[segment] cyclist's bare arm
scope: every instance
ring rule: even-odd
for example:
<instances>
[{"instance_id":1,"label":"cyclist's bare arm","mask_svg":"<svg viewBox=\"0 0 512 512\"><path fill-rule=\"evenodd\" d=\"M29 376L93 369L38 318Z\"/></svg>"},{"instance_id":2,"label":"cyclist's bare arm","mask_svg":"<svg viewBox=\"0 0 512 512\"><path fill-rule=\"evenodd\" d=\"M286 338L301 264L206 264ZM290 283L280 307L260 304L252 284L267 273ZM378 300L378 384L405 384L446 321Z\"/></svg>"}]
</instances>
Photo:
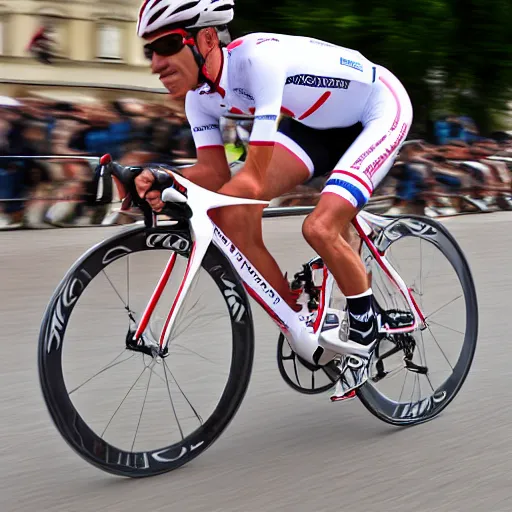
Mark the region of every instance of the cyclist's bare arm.
<instances>
[{"instance_id":1,"label":"cyclist's bare arm","mask_svg":"<svg viewBox=\"0 0 512 512\"><path fill-rule=\"evenodd\" d=\"M273 153L273 144L266 146L250 146L243 169L237 174L227 183L219 189L219 193L235 196L253 199L261 199L264 193L265 185L267 176L267 172Z\"/></svg>"},{"instance_id":2,"label":"cyclist's bare arm","mask_svg":"<svg viewBox=\"0 0 512 512\"><path fill-rule=\"evenodd\" d=\"M197 152L197 163L190 167L183 169L181 172L186 178L202 187L212 191L217 191L226 183L230 180L231 176L229 167L226 156L224 146L214 146L199 148Z\"/></svg>"}]
</instances>

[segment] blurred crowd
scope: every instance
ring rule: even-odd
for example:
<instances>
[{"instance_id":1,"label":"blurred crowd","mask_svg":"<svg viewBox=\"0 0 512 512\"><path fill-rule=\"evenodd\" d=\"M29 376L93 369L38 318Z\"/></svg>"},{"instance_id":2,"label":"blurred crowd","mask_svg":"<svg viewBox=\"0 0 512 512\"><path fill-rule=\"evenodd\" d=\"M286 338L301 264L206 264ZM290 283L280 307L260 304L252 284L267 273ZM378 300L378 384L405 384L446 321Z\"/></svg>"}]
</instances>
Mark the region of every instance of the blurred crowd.
<instances>
[{"instance_id":1,"label":"blurred crowd","mask_svg":"<svg viewBox=\"0 0 512 512\"><path fill-rule=\"evenodd\" d=\"M480 136L473 121L465 117L447 117L434 122L428 139L409 139L403 145L392 169L375 191L367 208L382 214L412 213L434 217L470 212L482 212L512 209L512 132L496 132L489 138ZM273 206L291 206L316 204L326 178L318 178L304 186L299 187L290 193L273 201Z\"/></svg>"},{"instance_id":2,"label":"blurred crowd","mask_svg":"<svg viewBox=\"0 0 512 512\"><path fill-rule=\"evenodd\" d=\"M84 200L90 192L92 172L97 163L96 157L108 152L118 161L126 165L137 165L152 161L184 166L194 161L195 152L190 129L182 111L161 103L131 99L108 102L72 103L36 98L4 99L0 103L0 228L103 224L119 220L116 204L113 208L88 206ZM493 134L491 138L481 137L472 120L462 117L452 117L435 121L429 138L407 140L400 152L393 168L376 190L367 208L380 213L397 214L406 212L434 216L512 208L512 136L504 132ZM251 128L251 122L226 120L222 125L228 160L235 164L232 168L236 173L237 161L243 161ZM315 205L326 178L317 178L272 201L272 206ZM44 155L53 157L44 159L24 158ZM125 221L130 222L138 216L135 212Z\"/></svg>"},{"instance_id":3,"label":"blurred crowd","mask_svg":"<svg viewBox=\"0 0 512 512\"><path fill-rule=\"evenodd\" d=\"M71 217L77 222L84 208L80 200L87 191L95 161L83 157L100 156L108 152L118 161L127 165L133 165L150 161L173 163L190 160L195 154L191 133L183 112L161 103L131 99L123 99L111 102L101 101L82 103L62 102L38 98L0 98L0 226L37 225L51 223L53 218ZM24 158L23 157L67 155L74 159L44 159ZM86 215L81 221L90 223L90 216Z\"/></svg>"}]
</instances>

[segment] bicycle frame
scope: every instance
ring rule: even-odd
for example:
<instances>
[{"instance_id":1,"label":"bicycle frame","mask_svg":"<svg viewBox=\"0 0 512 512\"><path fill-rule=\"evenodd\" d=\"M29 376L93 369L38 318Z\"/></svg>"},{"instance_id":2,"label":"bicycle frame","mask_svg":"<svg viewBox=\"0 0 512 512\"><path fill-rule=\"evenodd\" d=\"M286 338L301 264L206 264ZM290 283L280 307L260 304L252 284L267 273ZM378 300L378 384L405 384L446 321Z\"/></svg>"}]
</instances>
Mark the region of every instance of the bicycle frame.
<instances>
[{"instance_id":1,"label":"bicycle frame","mask_svg":"<svg viewBox=\"0 0 512 512\"><path fill-rule=\"evenodd\" d=\"M288 340L294 351L297 340L304 328L304 323L299 319L297 314L262 277L254 266L210 218L207 212L218 207L238 205L268 205L268 202L226 196L209 191L195 184L178 174L172 174L177 186L166 189L162 194L162 200L171 203L187 203L193 213L189 221L193 245L184 276L164 324L159 340L161 354L165 350L169 342L174 323L210 244L214 243L230 261L233 267L242 280L246 290L271 317ZM387 331L395 333L413 332L424 324L424 318L409 289L396 271L368 237L377 230L382 230L396 219L385 218L362 211L353 220L355 228L379 265L404 297L414 316L414 325ZM332 295L334 278L325 266L320 296L319 310L313 327L314 335L313 342L334 353L344 353L336 341L320 340L320 333ZM145 330L152 314L171 275L176 259L176 253L173 253L167 264L137 327L134 337L137 341ZM237 303L233 303L232 316L239 321L244 312Z\"/></svg>"}]
</instances>

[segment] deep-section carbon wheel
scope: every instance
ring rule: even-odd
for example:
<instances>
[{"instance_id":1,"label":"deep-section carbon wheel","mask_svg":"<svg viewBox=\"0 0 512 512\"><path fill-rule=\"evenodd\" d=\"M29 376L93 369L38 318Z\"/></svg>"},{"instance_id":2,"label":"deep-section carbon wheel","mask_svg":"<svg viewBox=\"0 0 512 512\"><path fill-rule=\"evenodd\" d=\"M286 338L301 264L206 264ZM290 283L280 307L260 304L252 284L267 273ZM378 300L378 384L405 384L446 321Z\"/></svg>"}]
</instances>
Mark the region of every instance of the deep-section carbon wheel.
<instances>
[{"instance_id":1,"label":"deep-section carbon wheel","mask_svg":"<svg viewBox=\"0 0 512 512\"><path fill-rule=\"evenodd\" d=\"M61 434L74 450L90 463L113 474L135 477L149 476L173 470L198 456L215 441L228 425L243 400L251 374L254 346L253 324L250 307L245 291L230 264L215 246L210 246L174 326L166 354L157 354L159 336L184 274L192 244L187 230L172 226L148 230L139 227L125 231L95 246L71 268L56 290L45 313L39 339L39 373L43 394L51 416ZM169 281L144 333L144 345L134 346L131 342L134 330L172 254L177 256Z\"/></svg>"},{"instance_id":2,"label":"deep-section carbon wheel","mask_svg":"<svg viewBox=\"0 0 512 512\"><path fill-rule=\"evenodd\" d=\"M375 352L369 381L358 390L358 396L366 407L381 420L397 425L417 424L434 418L451 402L459 391L470 369L476 346L478 330L478 311L475 287L468 264L460 247L445 227L432 219L411 216L399 218L386 227L375 240L376 247L390 262L409 288L425 317L426 327L409 335L389 335L381 341ZM391 326L406 325L413 318L406 302L367 248L363 246L362 256L372 277L372 288L385 320Z\"/></svg>"}]
</instances>

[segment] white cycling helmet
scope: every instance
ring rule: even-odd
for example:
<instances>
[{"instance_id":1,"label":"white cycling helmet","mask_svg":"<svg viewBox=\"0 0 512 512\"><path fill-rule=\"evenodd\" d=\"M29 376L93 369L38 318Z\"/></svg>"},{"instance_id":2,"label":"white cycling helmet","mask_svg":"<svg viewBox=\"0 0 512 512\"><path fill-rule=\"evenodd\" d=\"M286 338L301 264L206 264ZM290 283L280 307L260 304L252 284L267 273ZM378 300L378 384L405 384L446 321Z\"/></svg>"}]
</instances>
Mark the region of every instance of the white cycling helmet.
<instances>
[{"instance_id":1,"label":"white cycling helmet","mask_svg":"<svg viewBox=\"0 0 512 512\"><path fill-rule=\"evenodd\" d=\"M229 23L234 18L234 0L145 0L140 10L137 31L138 35L143 38L163 29L184 28L198 28L219 26Z\"/></svg>"}]
</instances>

